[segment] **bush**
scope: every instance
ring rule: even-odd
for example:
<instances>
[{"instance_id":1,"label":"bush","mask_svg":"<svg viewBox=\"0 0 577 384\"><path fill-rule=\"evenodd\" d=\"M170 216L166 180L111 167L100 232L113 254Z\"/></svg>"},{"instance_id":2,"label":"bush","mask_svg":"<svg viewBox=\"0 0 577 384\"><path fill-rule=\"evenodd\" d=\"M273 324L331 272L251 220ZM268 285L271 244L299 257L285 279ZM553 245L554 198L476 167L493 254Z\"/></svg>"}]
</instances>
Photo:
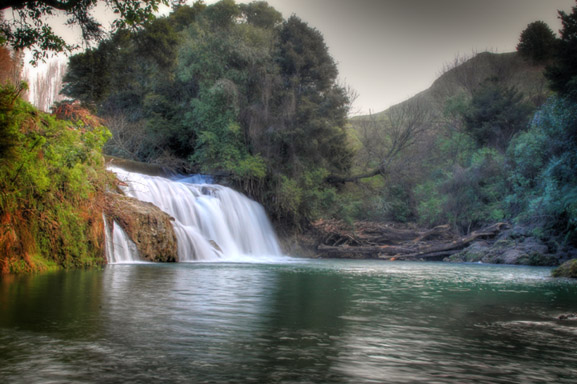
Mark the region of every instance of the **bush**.
<instances>
[{"instance_id":1,"label":"bush","mask_svg":"<svg viewBox=\"0 0 577 384\"><path fill-rule=\"evenodd\" d=\"M502 204L502 200L507 191L505 184L504 158L497 150L490 148L481 148L471 156L469 167L465 168L456 164L451 171L446 173L440 173L436 180L430 180L416 188L418 204L419 221L423 224L429 226L444 224L450 224L461 232L465 233L495 221L503 220L505 214Z\"/></svg>"}]
</instances>

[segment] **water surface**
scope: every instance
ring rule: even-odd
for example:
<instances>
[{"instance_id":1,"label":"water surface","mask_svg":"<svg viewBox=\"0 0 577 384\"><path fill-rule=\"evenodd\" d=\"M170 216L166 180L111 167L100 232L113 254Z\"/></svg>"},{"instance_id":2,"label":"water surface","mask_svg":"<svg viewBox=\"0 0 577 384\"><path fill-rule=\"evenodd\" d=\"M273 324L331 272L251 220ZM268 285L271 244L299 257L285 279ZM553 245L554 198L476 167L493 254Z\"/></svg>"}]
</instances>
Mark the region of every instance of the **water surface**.
<instances>
[{"instance_id":1,"label":"water surface","mask_svg":"<svg viewBox=\"0 0 577 384\"><path fill-rule=\"evenodd\" d=\"M577 321L559 321L557 315L577 312L577 282L550 278L548 268L369 261L338 261L324 260L250 264L219 263L111 265L100 271L63 272L1 280L0 285L0 376L2 383L218 383L223 382L266 383L577 383Z\"/></svg>"}]
</instances>

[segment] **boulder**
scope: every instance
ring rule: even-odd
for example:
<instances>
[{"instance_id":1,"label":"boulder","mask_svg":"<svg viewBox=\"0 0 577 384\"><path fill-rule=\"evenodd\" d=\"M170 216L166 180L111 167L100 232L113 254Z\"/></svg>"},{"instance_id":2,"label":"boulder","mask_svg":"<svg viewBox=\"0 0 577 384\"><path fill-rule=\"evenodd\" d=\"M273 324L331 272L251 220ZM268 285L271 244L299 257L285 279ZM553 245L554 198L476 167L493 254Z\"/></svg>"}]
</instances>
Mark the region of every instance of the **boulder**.
<instances>
[{"instance_id":1,"label":"boulder","mask_svg":"<svg viewBox=\"0 0 577 384\"><path fill-rule=\"evenodd\" d=\"M106 200L105 215L110 224L113 221L120 225L127 235L135 244L139 253L140 257L147 261L160 262L173 262L178 261L177 246L177 241L172 222L174 219L169 215L151 203L141 201L137 199L114 193L107 193Z\"/></svg>"},{"instance_id":2,"label":"boulder","mask_svg":"<svg viewBox=\"0 0 577 384\"><path fill-rule=\"evenodd\" d=\"M560 266L552 271L552 276L554 277L558 277L577 278L577 259L573 259L564 263Z\"/></svg>"},{"instance_id":3,"label":"boulder","mask_svg":"<svg viewBox=\"0 0 577 384\"><path fill-rule=\"evenodd\" d=\"M489 242L481 240L473 243L462 251L445 259L445 261L454 262L482 262L486 255L489 253L490 247Z\"/></svg>"},{"instance_id":4,"label":"boulder","mask_svg":"<svg viewBox=\"0 0 577 384\"><path fill-rule=\"evenodd\" d=\"M462 251L444 260L458 262L478 262L498 264L506 264L529 265L544 266L559 265L558 259L555 255L549 254L548 246L536 238L532 237L526 237L512 238L502 237L493 243L484 241L480 241L473 243Z\"/></svg>"}]
</instances>

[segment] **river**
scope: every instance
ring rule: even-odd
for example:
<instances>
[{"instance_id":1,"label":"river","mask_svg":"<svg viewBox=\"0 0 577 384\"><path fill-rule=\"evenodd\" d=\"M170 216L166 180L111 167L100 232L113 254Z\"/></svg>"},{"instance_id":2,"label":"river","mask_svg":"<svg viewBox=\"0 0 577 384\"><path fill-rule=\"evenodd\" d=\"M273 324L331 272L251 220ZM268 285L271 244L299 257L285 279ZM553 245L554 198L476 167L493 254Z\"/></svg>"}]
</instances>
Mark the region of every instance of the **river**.
<instances>
[{"instance_id":1,"label":"river","mask_svg":"<svg viewBox=\"0 0 577 384\"><path fill-rule=\"evenodd\" d=\"M101 270L71 271L3 279L0 285L0 376L2 383L415 383L575 383L577 378L577 321L555 319L561 314L577 312L577 281L549 278L550 268L406 262L307 260L297 259L275 263L196 263L111 265Z\"/></svg>"}]
</instances>

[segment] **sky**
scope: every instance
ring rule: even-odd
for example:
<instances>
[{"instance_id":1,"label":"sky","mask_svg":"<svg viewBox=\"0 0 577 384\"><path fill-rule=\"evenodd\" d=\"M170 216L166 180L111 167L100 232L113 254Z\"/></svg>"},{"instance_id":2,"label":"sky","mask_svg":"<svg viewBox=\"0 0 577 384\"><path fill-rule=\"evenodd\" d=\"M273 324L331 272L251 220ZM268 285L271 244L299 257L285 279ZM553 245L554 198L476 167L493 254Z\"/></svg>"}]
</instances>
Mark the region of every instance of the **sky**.
<instances>
[{"instance_id":1,"label":"sky","mask_svg":"<svg viewBox=\"0 0 577 384\"><path fill-rule=\"evenodd\" d=\"M457 57L469 57L475 53L486 51L501 53L515 51L521 33L529 23L539 20L546 22L555 33L561 28L557 10L569 12L576 4L575 0L266 0L269 4L282 13L285 19L294 14L321 32L332 56L338 65L341 84L351 88L357 95L351 110L351 115L380 112L427 89ZM205 0L205 4L212 4L217 0ZM237 4L253 1L237 0Z\"/></svg>"}]
</instances>

